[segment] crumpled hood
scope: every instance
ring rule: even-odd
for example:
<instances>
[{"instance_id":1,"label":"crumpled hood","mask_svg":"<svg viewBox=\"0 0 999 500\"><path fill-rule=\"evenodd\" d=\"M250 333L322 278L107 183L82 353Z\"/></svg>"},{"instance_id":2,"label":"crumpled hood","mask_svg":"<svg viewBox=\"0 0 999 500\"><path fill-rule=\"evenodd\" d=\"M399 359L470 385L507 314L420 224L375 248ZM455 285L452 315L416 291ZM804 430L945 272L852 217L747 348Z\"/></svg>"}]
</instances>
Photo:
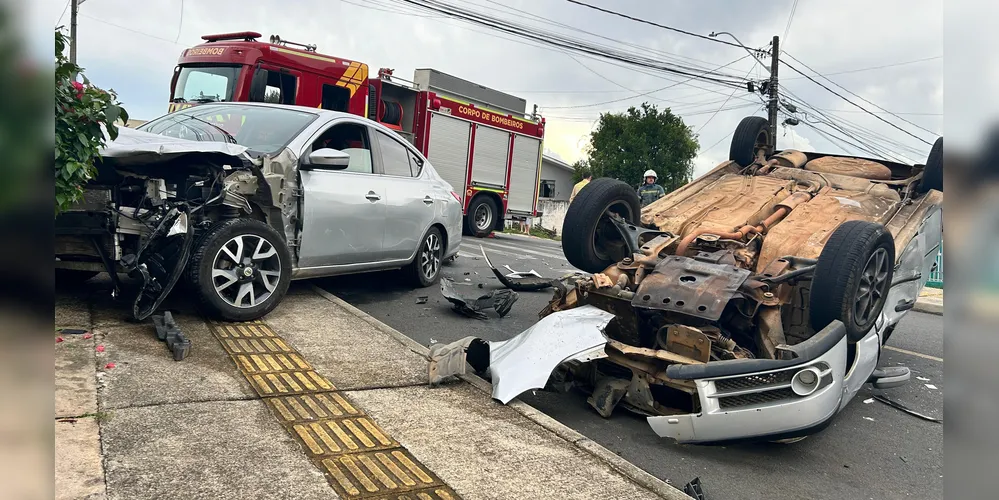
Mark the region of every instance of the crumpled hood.
<instances>
[{"instance_id":1,"label":"crumpled hood","mask_svg":"<svg viewBox=\"0 0 999 500\"><path fill-rule=\"evenodd\" d=\"M239 159L248 149L244 146L224 142L204 141L193 141L155 134L124 127L119 127L119 136L114 140L109 140L105 129L106 146L100 150L100 155L104 158L114 158L120 163L139 163L145 161L162 161L175 156L192 153L209 153L220 154Z\"/></svg>"}]
</instances>

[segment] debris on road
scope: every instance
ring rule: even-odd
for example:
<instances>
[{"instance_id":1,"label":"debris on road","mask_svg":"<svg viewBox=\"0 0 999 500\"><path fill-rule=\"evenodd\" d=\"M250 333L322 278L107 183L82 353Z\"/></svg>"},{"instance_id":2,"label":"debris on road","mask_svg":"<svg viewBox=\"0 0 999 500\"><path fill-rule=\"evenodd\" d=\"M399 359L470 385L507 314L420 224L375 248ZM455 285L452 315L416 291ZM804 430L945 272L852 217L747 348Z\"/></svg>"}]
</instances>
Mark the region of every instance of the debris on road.
<instances>
[{"instance_id":1,"label":"debris on road","mask_svg":"<svg viewBox=\"0 0 999 500\"><path fill-rule=\"evenodd\" d=\"M485 320L489 317L481 311L491 308L495 310L500 317L504 317L510 310L519 297L517 293L511 290L504 289L491 291L475 299L466 298L456 292L453 287L454 283L450 278L441 278L441 293L447 300L453 304L453 309L459 313L472 318Z\"/></svg>"},{"instance_id":2,"label":"debris on road","mask_svg":"<svg viewBox=\"0 0 999 500\"><path fill-rule=\"evenodd\" d=\"M88 330L84 329L62 328L57 330L57 332L66 335L75 335L84 334L88 333Z\"/></svg>"},{"instance_id":3,"label":"debris on road","mask_svg":"<svg viewBox=\"0 0 999 500\"><path fill-rule=\"evenodd\" d=\"M864 416L866 417L862 417L866 420L874 422L876 420L870 417Z\"/></svg>"},{"instance_id":4,"label":"debris on road","mask_svg":"<svg viewBox=\"0 0 999 500\"><path fill-rule=\"evenodd\" d=\"M937 386L936 386L932 384L924 384L925 386L926 387L932 390L936 390L938 389Z\"/></svg>"},{"instance_id":5,"label":"debris on road","mask_svg":"<svg viewBox=\"0 0 999 500\"><path fill-rule=\"evenodd\" d=\"M480 250L487 264L493 272L496 277L505 287L515 291L534 291L546 289L553 286L552 280L544 278L534 270L526 273L513 271L509 266L505 266L512 272L507 275L503 275L491 262L482 245L480 245Z\"/></svg>"},{"instance_id":6,"label":"debris on road","mask_svg":"<svg viewBox=\"0 0 999 500\"><path fill-rule=\"evenodd\" d=\"M931 380L929 378L917 376L916 379L920 381L927 382Z\"/></svg>"},{"instance_id":7,"label":"debris on road","mask_svg":"<svg viewBox=\"0 0 999 500\"><path fill-rule=\"evenodd\" d=\"M153 320L156 333L158 339L165 342L168 348L172 353L175 361L181 361L189 354L191 347L191 340L186 338L175 321L170 311L166 311L163 315L157 315L153 316Z\"/></svg>"},{"instance_id":8,"label":"debris on road","mask_svg":"<svg viewBox=\"0 0 999 500\"><path fill-rule=\"evenodd\" d=\"M100 345L96 346L96 352L101 353L103 353L105 350L105 346L103 345Z\"/></svg>"},{"instance_id":9,"label":"debris on road","mask_svg":"<svg viewBox=\"0 0 999 500\"><path fill-rule=\"evenodd\" d=\"M464 375L469 365L478 373L483 373L489 366L489 346L487 342L473 336L469 336L449 344L441 344L432 341L429 350L430 358L428 376L430 386L435 386L449 377Z\"/></svg>"},{"instance_id":10,"label":"debris on road","mask_svg":"<svg viewBox=\"0 0 999 500\"><path fill-rule=\"evenodd\" d=\"M87 333L83 335L83 339L89 339L93 338L93 334L89 333Z\"/></svg>"},{"instance_id":11,"label":"debris on road","mask_svg":"<svg viewBox=\"0 0 999 500\"><path fill-rule=\"evenodd\" d=\"M424 304L428 302L428 296L418 296L416 302L418 304Z\"/></svg>"},{"instance_id":12,"label":"debris on road","mask_svg":"<svg viewBox=\"0 0 999 500\"><path fill-rule=\"evenodd\" d=\"M114 369L116 366L116 364L112 362L105 364L105 369L109 369L107 370Z\"/></svg>"},{"instance_id":13,"label":"debris on road","mask_svg":"<svg viewBox=\"0 0 999 500\"><path fill-rule=\"evenodd\" d=\"M869 398L863 401L864 404L869 404L873 403L874 399L875 398Z\"/></svg>"},{"instance_id":14,"label":"debris on road","mask_svg":"<svg viewBox=\"0 0 999 500\"><path fill-rule=\"evenodd\" d=\"M928 421L936 423L943 423L942 419L934 418L913 410L898 402L881 395L876 395L873 399L916 417Z\"/></svg>"},{"instance_id":15,"label":"debris on road","mask_svg":"<svg viewBox=\"0 0 999 500\"><path fill-rule=\"evenodd\" d=\"M685 494L689 496L698 500L705 500L705 496L703 490L699 477L695 477L694 479L689 482L685 485L683 490Z\"/></svg>"},{"instance_id":16,"label":"debris on road","mask_svg":"<svg viewBox=\"0 0 999 500\"><path fill-rule=\"evenodd\" d=\"M55 342L58 343L64 342L64 339L61 337L56 337L56 338Z\"/></svg>"}]
</instances>

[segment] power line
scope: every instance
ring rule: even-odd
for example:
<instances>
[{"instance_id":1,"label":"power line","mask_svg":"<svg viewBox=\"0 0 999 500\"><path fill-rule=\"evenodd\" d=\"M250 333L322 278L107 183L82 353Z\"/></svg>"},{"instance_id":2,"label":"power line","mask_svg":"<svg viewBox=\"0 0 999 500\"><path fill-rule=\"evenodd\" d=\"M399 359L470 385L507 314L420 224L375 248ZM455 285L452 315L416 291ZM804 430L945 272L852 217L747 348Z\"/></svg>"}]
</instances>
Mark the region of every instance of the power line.
<instances>
[{"instance_id":1,"label":"power line","mask_svg":"<svg viewBox=\"0 0 999 500\"><path fill-rule=\"evenodd\" d=\"M924 128L906 119L892 113L872 102L858 95L819 73L790 54L785 54L790 58L816 74L850 94L879 109L905 122L931 134L935 135L935 133ZM817 84L857 107L866 111L871 115L886 123L927 144L931 146L931 143L918 137L877 115L837 93L813 79L784 61L781 61L787 66Z\"/></svg>"},{"instance_id":2,"label":"power line","mask_svg":"<svg viewBox=\"0 0 999 500\"><path fill-rule=\"evenodd\" d=\"M781 40L781 44L780 52L783 53L784 51L784 47L786 46L788 34L798 5L798 0L794 0L788 19L785 30L784 34Z\"/></svg>"},{"instance_id":3,"label":"power line","mask_svg":"<svg viewBox=\"0 0 999 500\"><path fill-rule=\"evenodd\" d=\"M893 123L870 111L851 100L808 75L794 66L784 61L781 61L785 66L799 74L806 77L807 79L854 106L864 111L868 114L906 134L928 145L932 145L929 142L917 136ZM800 62L796 59L793 60Z\"/></svg>"},{"instance_id":4,"label":"power line","mask_svg":"<svg viewBox=\"0 0 999 500\"><path fill-rule=\"evenodd\" d=\"M901 62L848 70L825 73L825 76L830 76L868 71L900 66L940 59L944 57L942 56L937 56ZM794 80L803 79L806 77L795 77L783 78L780 80Z\"/></svg>"},{"instance_id":5,"label":"power line","mask_svg":"<svg viewBox=\"0 0 999 500\"><path fill-rule=\"evenodd\" d=\"M732 92L712 115L697 129L694 134L697 134L713 120L713 119L722 109L735 94L740 89L737 89ZM756 67L755 63L746 74L747 79L749 75Z\"/></svg>"},{"instance_id":6,"label":"power line","mask_svg":"<svg viewBox=\"0 0 999 500\"><path fill-rule=\"evenodd\" d=\"M120 25L95 17L80 13L79 16L107 25L147 37L157 39L175 45L182 45L172 40L150 34Z\"/></svg>"},{"instance_id":7,"label":"power line","mask_svg":"<svg viewBox=\"0 0 999 500\"><path fill-rule=\"evenodd\" d=\"M56 26L57 27L59 26L62 20L69 8L69 7L73 0L68 0L61 15L60 16L57 21Z\"/></svg>"},{"instance_id":8,"label":"power line","mask_svg":"<svg viewBox=\"0 0 999 500\"><path fill-rule=\"evenodd\" d=\"M612 100L580 105L562 106L546 106L545 109L574 109L598 106L620 102L645 96L675 87L688 82L694 79L694 77L689 78L689 79L666 86L661 88L627 97ZM724 68L749 57L748 54L747 56L743 56L724 65L715 68L715 70Z\"/></svg>"},{"instance_id":9,"label":"power line","mask_svg":"<svg viewBox=\"0 0 999 500\"><path fill-rule=\"evenodd\" d=\"M645 24L687 35L718 43L736 47L749 48L740 44L729 42L715 38L664 25L618 12L610 10L575 0L565 0L571 3L602 12Z\"/></svg>"},{"instance_id":10,"label":"power line","mask_svg":"<svg viewBox=\"0 0 999 500\"><path fill-rule=\"evenodd\" d=\"M178 43L181 35L183 25L184 13L184 0L181 0L180 7L180 16L177 33L174 43Z\"/></svg>"}]
</instances>

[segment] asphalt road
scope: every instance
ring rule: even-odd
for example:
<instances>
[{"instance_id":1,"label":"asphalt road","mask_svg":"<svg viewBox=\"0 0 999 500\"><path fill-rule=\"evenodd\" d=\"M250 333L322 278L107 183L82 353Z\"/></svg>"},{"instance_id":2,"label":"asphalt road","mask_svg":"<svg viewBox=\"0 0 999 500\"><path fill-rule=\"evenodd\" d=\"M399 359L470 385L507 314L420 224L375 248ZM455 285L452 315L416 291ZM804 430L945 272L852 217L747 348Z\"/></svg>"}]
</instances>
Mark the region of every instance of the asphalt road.
<instances>
[{"instance_id":1,"label":"asphalt road","mask_svg":"<svg viewBox=\"0 0 999 500\"><path fill-rule=\"evenodd\" d=\"M714 500L754 498L781 499L854 499L943 498L943 426L917 418L876 401L863 402L879 392L923 414L941 418L943 410L943 317L912 312L898 326L883 357L883 365L903 364L912 368L913 378L907 386L884 391L864 388L825 431L791 445L763 444L720 447L679 445L655 435L643 419L620 409L609 420L601 417L587 405L583 393L558 394L539 392L521 395L521 399L656 476L679 487L696 476L701 479L707 498ZM551 298L551 291L521 293L509 316L499 318L489 310L489 320L468 319L453 312L437 287L414 290L401 283L394 272L315 280L317 284L426 346L432 341L449 342L471 334L491 341L511 338L537 321L537 314ZM501 235L487 239L464 238L459 260L444 267L444 274L459 283L458 291L471 295L501 287L479 254L478 244L485 246L494 264L501 267L506 263L519 272L534 269L547 278L573 271L564 259L558 242ZM426 304L417 304L419 295L428 297Z\"/></svg>"}]
</instances>

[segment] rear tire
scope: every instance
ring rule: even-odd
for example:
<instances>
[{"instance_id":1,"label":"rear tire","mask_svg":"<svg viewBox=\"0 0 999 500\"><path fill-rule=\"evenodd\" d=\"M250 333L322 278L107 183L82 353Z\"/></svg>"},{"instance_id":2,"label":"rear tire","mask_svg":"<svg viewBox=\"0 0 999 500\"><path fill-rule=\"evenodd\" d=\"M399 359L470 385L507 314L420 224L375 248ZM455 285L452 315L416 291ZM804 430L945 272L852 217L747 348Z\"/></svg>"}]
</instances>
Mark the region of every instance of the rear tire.
<instances>
[{"instance_id":1,"label":"rear tire","mask_svg":"<svg viewBox=\"0 0 999 500\"><path fill-rule=\"evenodd\" d=\"M865 221L852 220L841 224L832 234L822 250L812 278L809 311L811 327L818 332L834 320L841 320L846 328L848 338L852 343L861 340L874 326L885 305L886 298L892 282L895 262L895 250L893 238L883 225Z\"/></svg>"},{"instance_id":2,"label":"rear tire","mask_svg":"<svg viewBox=\"0 0 999 500\"><path fill-rule=\"evenodd\" d=\"M927 161L923 171L923 176L920 186L920 192L927 192L933 189L943 192L943 140L941 136L934 143L929 153Z\"/></svg>"},{"instance_id":3,"label":"rear tire","mask_svg":"<svg viewBox=\"0 0 999 500\"><path fill-rule=\"evenodd\" d=\"M411 282L416 286L422 288L427 287L439 281L441 272L441 266L443 262L443 256L446 250L443 238L439 229L432 226L420 243L413 261L404 270Z\"/></svg>"},{"instance_id":4,"label":"rear tire","mask_svg":"<svg viewBox=\"0 0 999 500\"><path fill-rule=\"evenodd\" d=\"M476 237L481 238L488 236L494 230L498 217L499 210L495 201L490 195L477 195L471 202L468 207L467 214L465 218L465 226L467 233Z\"/></svg>"},{"instance_id":5,"label":"rear tire","mask_svg":"<svg viewBox=\"0 0 999 500\"><path fill-rule=\"evenodd\" d=\"M635 189L623 182L608 178L599 178L591 181L580 191L568 209L563 222L562 241L563 252L569 263L581 270L591 273L601 272L611 265L629 256L626 245L618 232L606 215L610 212L616 213L632 224L637 223L641 212L640 201Z\"/></svg>"},{"instance_id":6,"label":"rear tire","mask_svg":"<svg viewBox=\"0 0 999 500\"><path fill-rule=\"evenodd\" d=\"M226 220L216 224L203 236L195 249L188 268L189 278L196 288L201 304L211 316L230 321L249 321L257 319L272 311L286 294L290 284L292 268L290 252L281 235L266 223L250 219L241 218Z\"/></svg>"},{"instance_id":7,"label":"rear tire","mask_svg":"<svg viewBox=\"0 0 999 500\"><path fill-rule=\"evenodd\" d=\"M768 150L770 132L768 119L762 117L750 116L742 119L736 129L731 142L729 159L744 167L751 165L756 159L757 151L761 149ZM766 153L771 154L772 150Z\"/></svg>"}]
</instances>

